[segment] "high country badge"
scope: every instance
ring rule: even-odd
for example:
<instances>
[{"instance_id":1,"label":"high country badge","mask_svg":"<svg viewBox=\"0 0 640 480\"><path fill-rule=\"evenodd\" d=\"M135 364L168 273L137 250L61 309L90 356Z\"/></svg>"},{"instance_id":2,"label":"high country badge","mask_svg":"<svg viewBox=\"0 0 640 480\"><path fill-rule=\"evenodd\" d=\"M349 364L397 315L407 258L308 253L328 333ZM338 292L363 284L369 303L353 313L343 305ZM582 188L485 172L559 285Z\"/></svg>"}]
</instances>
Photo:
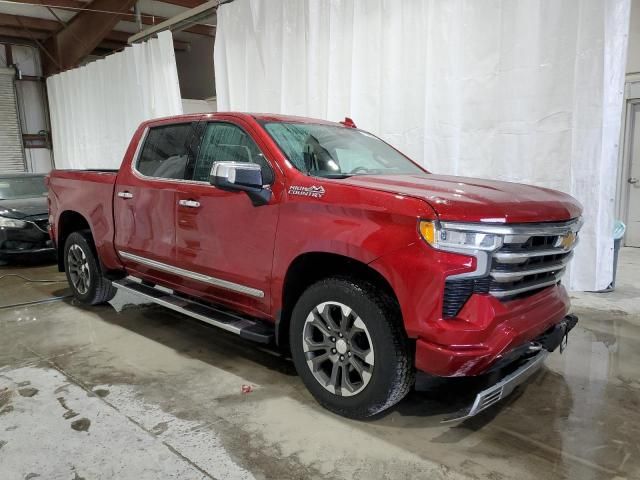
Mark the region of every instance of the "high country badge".
<instances>
[{"instance_id":1,"label":"high country badge","mask_svg":"<svg viewBox=\"0 0 640 480\"><path fill-rule=\"evenodd\" d=\"M308 187L298 186L290 186L288 192L291 195L296 195L317 198L321 198L325 193L325 189L321 186L312 186Z\"/></svg>"}]
</instances>

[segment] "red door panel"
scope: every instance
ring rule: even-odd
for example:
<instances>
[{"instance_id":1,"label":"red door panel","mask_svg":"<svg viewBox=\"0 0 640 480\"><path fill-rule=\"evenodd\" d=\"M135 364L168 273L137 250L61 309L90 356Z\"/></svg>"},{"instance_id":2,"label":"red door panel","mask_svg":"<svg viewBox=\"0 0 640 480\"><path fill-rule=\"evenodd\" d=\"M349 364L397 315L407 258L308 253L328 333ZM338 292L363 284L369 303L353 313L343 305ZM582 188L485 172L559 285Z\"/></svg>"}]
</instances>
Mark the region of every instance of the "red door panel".
<instances>
[{"instance_id":1,"label":"red door panel","mask_svg":"<svg viewBox=\"0 0 640 480\"><path fill-rule=\"evenodd\" d=\"M161 123L148 129L136 157L119 172L114 195L115 247L127 270L132 274L151 275L164 281L176 281L176 276L168 271L167 266L171 266L175 261L175 233L177 198L177 188L187 177L189 156L188 145L194 134L194 121ZM160 262L165 268L153 268L153 262Z\"/></svg>"},{"instance_id":2,"label":"red door panel","mask_svg":"<svg viewBox=\"0 0 640 480\"><path fill-rule=\"evenodd\" d=\"M185 285L200 292L212 301L225 303L254 314L258 311L268 314L270 303L270 279L279 204L272 200L272 204L255 207L244 192L225 191L206 184L187 184L179 187L178 200L196 202L200 206L179 206L177 212L176 243L176 266L213 278L208 283L185 279Z\"/></svg>"},{"instance_id":3,"label":"red door panel","mask_svg":"<svg viewBox=\"0 0 640 480\"><path fill-rule=\"evenodd\" d=\"M114 199L115 245L118 252L123 252L171 264L175 258L175 218L177 193L173 182L156 181L137 178L136 176L129 176L128 180L116 185ZM132 261L125 256L121 255L122 259L126 266L132 266Z\"/></svg>"},{"instance_id":4,"label":"red door panel","mask_svg":"<svg viewBox=\"0 0 640 480\"><path fill-rule=\"evenodd\" d=\"M264 154L265 150L262 139L253 137L251 127L236 119L229 119L224 121L209 122L203 130L202 139L194 166L194 183L181 185L178 191L178 207L176 217L176 254L177 266L207 276L207 281L199 282L187 279L186 284L211 300L227 304L237 309L256 315L270 315L271 299L270 284L275 237L279 210L279 199L283 191L283 180ZM223 190L208 184L211 165L217 161L254 162L262 165L265 182L271 183L272 198L268 205L254 206L245 192Z\"/></svg>"}]
</instances>

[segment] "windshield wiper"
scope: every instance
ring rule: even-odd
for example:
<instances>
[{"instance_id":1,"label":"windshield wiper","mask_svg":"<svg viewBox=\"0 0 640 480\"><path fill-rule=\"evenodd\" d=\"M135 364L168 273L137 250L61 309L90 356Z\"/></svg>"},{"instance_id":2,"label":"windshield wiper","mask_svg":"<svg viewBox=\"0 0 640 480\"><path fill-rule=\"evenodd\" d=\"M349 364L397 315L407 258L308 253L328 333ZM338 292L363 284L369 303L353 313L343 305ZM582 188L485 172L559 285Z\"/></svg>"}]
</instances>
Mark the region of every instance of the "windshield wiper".
<instances>
[{"instance_id":1,"label":"windshield wiper","mask_svg":"<svg viewBox=\"0 0 640 480\"><path fill-rule=\"evenodd\" d=\"M314 173L308 172L307 175L316 177L320 178L339 179L343 179L348 178L352 176L351 174L341 173L330 173L324 174Z\"/></svg>"}]
</instances>

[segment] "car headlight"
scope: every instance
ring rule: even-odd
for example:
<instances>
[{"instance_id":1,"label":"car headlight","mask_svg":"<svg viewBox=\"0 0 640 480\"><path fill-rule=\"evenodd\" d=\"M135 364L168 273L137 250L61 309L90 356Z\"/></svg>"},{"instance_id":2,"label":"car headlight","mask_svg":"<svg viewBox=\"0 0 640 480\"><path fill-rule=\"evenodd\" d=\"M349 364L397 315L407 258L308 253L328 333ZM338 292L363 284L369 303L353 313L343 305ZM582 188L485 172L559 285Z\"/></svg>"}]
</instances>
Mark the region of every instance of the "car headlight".
<instances>
[{"instance_id":1,"label":"car headlight","mask_svg":"<svg viewBox=\"0 0 640 480\"><path fill-rule=\"evenodd\" d=\"M441 250L459 253L464 253L467 249L470 255L475 251L483 251L487 252L497 250L502 244L503 236L495 234L462 230L443 228L437 221L428 221L422 220L419 224L419 230L422 237L428 244L434 248Z\"/></svg>"},{"instance_id":2,"label":"car headlight","mask_svg":"<svg viewBox=\"0 0 640 480\"><path fill-rule=\"evenodd\" d=\"M0 216L0 228L4 227L5 228L24 228L27 226L27 222L20 220L4 217Z\"/></svg>"}]
</instances>

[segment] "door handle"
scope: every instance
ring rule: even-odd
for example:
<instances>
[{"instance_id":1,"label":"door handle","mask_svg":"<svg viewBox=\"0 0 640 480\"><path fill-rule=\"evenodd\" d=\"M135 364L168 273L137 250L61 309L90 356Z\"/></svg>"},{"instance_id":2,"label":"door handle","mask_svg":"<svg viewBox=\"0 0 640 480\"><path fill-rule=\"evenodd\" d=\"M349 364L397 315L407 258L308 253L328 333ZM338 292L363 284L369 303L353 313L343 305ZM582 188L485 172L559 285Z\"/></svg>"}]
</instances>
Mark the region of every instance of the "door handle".
<instances>
[{"instance_id":1,"label":"door handle","mask_svg":"<svg viewBox=\"0 0 640 480\"><path fill-rule=\"evenodd\" d=\"M632 184L633 185L638 184L640 181L638 178L636 178L632 177L628 179L628 183Z\"/></svg>"},{"instance_id":2,"label":"door handle","mask_svg":"<svg viewBox=\"0 0 640 480\"><path fill-rule=\"evenodd\" d=\"M117 196L124 199L129 199L133 198L133 194L127 191L122 191L117 193Z\"/></svg>"},{"instance_id":3,"label":"door handle","mask_svg":"<svg viewBox=\"0 0 640 480\"><path fill-rule=\"evenodd\" d=\"M192 200L179 200L178 203L181 207L182 206L190 208L196 208L200 207L200 203L198 201Z\"/></svg>"}]
</instances>

